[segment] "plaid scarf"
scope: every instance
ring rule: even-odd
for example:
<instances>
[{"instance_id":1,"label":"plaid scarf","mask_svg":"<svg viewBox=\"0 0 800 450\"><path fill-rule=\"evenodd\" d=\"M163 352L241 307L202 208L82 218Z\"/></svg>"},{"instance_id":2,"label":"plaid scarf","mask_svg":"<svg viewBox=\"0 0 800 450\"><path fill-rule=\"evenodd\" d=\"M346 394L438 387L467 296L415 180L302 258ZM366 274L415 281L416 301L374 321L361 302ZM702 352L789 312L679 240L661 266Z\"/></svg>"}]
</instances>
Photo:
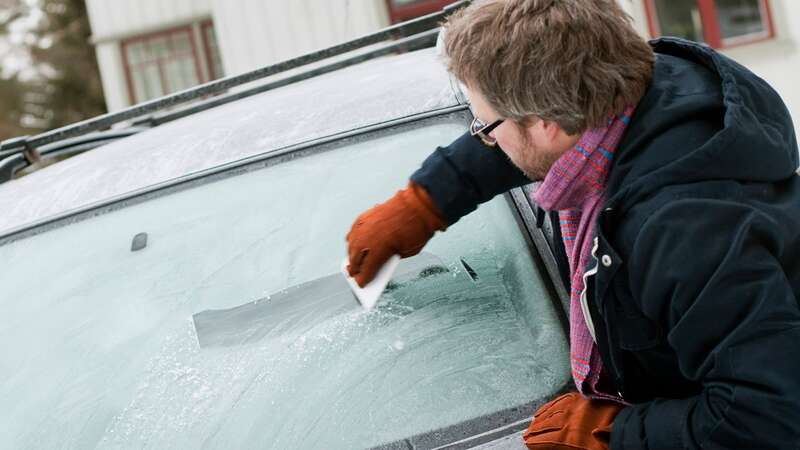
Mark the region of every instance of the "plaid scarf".
<instances>
[{"instance_id":1,"label":"plaid scarf","mask_svg":"<svg viewBox=\"0 0 800 450\"><path fill-rule=\"evenodd\" d=\"M570 267L571 280L570 307L570 346L572 375L577 388L583 395L619 400L619 397L598 392L596 388L603 366L593 335L594 331L590 321L586 321L585 275L592 275L596 270L597 265L595 241L595 230L596 222L604 200L605 185L616 148L629 122L635 107L630 106L620 116L610 116L606 127L589 130L582 134L577 143L556 161L537 190L533 194L534 201L545 210L558 211L562 236Z\"/></svg>"}]
</instances>

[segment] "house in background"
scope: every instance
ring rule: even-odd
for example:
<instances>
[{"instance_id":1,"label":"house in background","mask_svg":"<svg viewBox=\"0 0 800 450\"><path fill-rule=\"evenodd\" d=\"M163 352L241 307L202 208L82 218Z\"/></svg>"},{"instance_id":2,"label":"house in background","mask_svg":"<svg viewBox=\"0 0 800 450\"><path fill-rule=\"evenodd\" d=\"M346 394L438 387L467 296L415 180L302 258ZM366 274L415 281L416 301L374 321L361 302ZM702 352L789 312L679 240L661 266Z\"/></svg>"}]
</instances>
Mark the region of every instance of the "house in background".
<instances>
[{"instance_id":1,"label":"house in background","mask_svg":"<svg viewBox=\"0 0 800 450\"><path fill-rule=\"evenodd\" d=\"M665 35L678 36L705 43L744 65L763 78L779 92L792 113L796 129L800 134L800 86L797 81L800 68L800 1L796 0L619 0L632 16L641 34L649 38Z\"/></svg>"},{"instance_id":2,"label":"house in background","mask_svg":"<svg viewBox=\"0 0 800 450\"><path fill-rule=\"evenodd\" d=\"M245 72L375 31L394 23L437 11L454 0L86 0L108 109L113 111L218 78Z\"/></svg>"},{"instance_id":3,"label":"house in background","mask_svg":"<svg viewBox=\"0 0 800 450\"><path fill-rule=\"evenodd\" d=\"M217 78L245 72L356 37L395 23L439 10L453 0L88 0L87 4L108 107L112 111ZM705 43L736 59L765 79L781 93L798 123L800 119L800 91L795 80L800 69L800 0L617 0L633 18L640 33L647 38L669 35L679 36Z\"/></svg>"}]
</instances>

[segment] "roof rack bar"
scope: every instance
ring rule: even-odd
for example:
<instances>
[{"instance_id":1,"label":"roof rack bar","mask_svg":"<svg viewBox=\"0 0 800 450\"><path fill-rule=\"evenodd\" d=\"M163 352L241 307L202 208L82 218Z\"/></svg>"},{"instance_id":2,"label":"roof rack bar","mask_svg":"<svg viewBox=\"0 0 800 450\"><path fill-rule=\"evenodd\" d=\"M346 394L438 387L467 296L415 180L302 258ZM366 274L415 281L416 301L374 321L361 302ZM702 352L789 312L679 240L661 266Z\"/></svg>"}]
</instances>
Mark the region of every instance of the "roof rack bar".
<instances>
[{"instance_id":1,"label":"roof rack bar","mask_svg":"<svg viewBox=\"0 0 800 450\"><path fill-rule=\"evenodd\" d=\"M349 52L390 39L405 36L438 27L439 23L454 10L467 5L471 0L463 0L443 9L442 11L389 27L340 44L283 61L242 74L213 81L157 99L145 102L114 113L110 113L53 130L31 137L16 138L0 143L0 159L30 149L88 132L107 128L114 124L128 120L166 108L227 90L231 88Z\"/></svg>"},{"instance_id":2,"label":"roof rack bar","mask_svg":"<svg viewBox=\"0 0 800 450\"><path fill-rule=\"evenodd\" d=\"M119 139L125 138L147 129L148 128L132 126L115 130L109 130L90 133L78 137L65 139L57 142L45 145L36 149L42 159L47 159L63 153L66 149L75 154L96 148ZM15 177L17 172L31 166L30 158L27 158L23 152L19 152L0 160L0 184L7 182Z\"/></svg>"},{"instance_id":3,"label":"roof rack bar","mask_svg":"<svg viewBox=\"0 0 800 450\"><path fill-rule=\"evenodd\" d=\"M400 51L412 51L417 50L435 45L438 33L438 28L396 41L391 44L329 64L279 80L244 90L223 95L173 111L144 118L134 125L143 125L156 126L242 99L292 84L303 80L312 78L358 64L365 61Z\"/></svg>"}]
</instances>

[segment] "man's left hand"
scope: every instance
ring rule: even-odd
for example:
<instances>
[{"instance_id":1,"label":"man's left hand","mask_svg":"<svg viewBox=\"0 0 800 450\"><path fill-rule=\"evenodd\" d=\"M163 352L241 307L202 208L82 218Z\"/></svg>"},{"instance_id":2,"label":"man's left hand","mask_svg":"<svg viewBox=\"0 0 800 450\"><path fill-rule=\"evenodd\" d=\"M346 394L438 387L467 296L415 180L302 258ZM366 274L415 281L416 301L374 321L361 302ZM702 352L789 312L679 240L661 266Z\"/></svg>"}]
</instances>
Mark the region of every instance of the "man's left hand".
<instances>
[{"instance_id":1,"label":"man's left hand","mask_svg":"<svg viewBox=\"0 0 800 450\"><path fill-rule=\"evenodd\" d=\"M608 450L611 430L614 418L624 406L615 402L604 400L588 399L577 393L568 393L544 405L535 413L533 421L523 436L525 443L529 449L536 450Z\"/></svg>"}]
</instances>

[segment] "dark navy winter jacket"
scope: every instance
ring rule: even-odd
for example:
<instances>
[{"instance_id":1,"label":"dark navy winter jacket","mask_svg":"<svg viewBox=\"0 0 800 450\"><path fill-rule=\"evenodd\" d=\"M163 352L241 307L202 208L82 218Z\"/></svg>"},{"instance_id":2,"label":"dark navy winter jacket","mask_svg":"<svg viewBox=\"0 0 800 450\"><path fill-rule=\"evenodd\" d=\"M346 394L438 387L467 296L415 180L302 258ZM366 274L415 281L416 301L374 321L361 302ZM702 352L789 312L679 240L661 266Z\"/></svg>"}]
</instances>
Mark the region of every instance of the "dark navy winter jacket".
<instances>
[{"instance_id":1,"label":"dark navy winter jacket","mask_svg":"<svg viewBox=\"0 0 800 450\"><path fill-rule=\"evenodd\" d=\"M597 223L599 255L610 255L589 284L590 310L596 328L598 345L608 372L610 386L632 404L616 416L610 448L662 450L711 448L800 449L800 179L797 175L798 149L791 117L778 95L763 81L742 66L704 46L677 39L667 38L651 42L657 55L654 77L618 148L608 182L606 203ZM411 178L426 188L451 224L500 192L530 182L499 151L491 151L467 135L436 151Z\"/></svg>"}]
</instances>

